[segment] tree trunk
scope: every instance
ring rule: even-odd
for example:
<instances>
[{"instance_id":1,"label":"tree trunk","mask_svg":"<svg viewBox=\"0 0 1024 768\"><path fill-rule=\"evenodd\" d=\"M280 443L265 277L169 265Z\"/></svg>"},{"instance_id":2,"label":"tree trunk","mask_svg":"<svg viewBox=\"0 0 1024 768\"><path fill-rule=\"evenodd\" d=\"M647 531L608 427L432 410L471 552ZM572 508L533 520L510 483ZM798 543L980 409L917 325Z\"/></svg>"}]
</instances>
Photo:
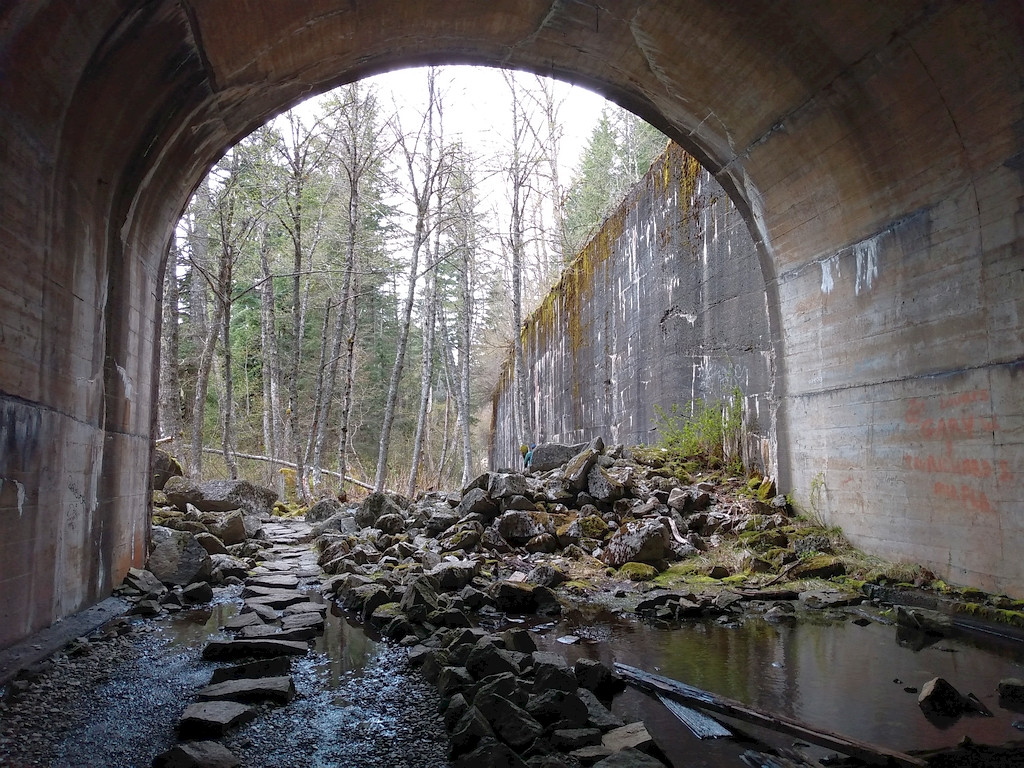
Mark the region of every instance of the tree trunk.
<instances>
[{"instance_id":1,"label":"tree trunk","mask_svg":"<svg viewBox=\"0 0 1024 768\"><path fill-rule=\"evenodd\" d=\"M183 435L181 392L179 362L180 357L179 298L179 289L177 271L179 253L177 247L172 243L168 250L164 282L162 336L160 363L159 428L161 437L170 437L172 441L169 452L176 453L176 448Z\"/></svg>"},{"instance_id":2,"label":"tree trunk","mask_svg":"<svg viewBox=\"0 0 1024 768\"><path fill-rule=\"evenodd\" d=\"M281 373L277 331L273 276L270 269L269 260L270 245L267 238L268 232L264 227L260 251L262 281L260 285L261 316L262 367L264 386L264 436L265 450L270 459L269 470L271 483L278 492L280 498L285 499L285 482L278 463L285 446L289 444L285 434L285 421L281 406Z\"/></svg>"},{"instance_id":3,"label":"tree trunk","mask_svg":"<svg viewBox=\"0 0 1024 768\"><path fill-rule=\"evenodd\" d=\"M388 471L387 462L390 448L391 432L395 416L400 382L403 370L413 310L420 252L427 234L427 219L437 171L434 167L433 152L433 116L436 105L434 71L430 70L428 77L428 107L425 164L426 173L421 186L417 185L415 175L415 155L406 148L404 137L400 136L399 140L403 147L416 209L416 218L408 278L408 288L402 311L395 360L392 370L381 430L374 486L377 491L383 490Z\"/></svg>"},{"instance_id":4,"label":"tree trunk","mask_svg":"<svg viewBox=\"0 0 1024 768\"><path fill-rule=\"evenodd\" d=\"M423 331L423 349L421 365L421 388L419 409L415 433L407 495L410 499L414 497L422 454L432 388L433 372L433 347L436 312L436 258L434 268L429 271L426 288L424 326Z\"/></svg>"},{"instance_id":5,"label":"tree trunk","mask_svg":"<svg viewBox=\"0 0 1024 768\"><path fill-rule=\"evenodd\" d=\"M351 438L350 430L353 399L353 386L355 370L355 357L358 313L355 298L358 287L358 277L353 270L353 274L349 286L348 321L347 326L346 349L343 390L343 404L339 431L338 464L338 474L344 484L347 475L347 455Z\"/></svg>"},{"instance_id":6,"label":"tree trunk","mask_svg":"<svg viewBox=\"0 0 1024 768\"><path fill-rule=\"evenodd\" d=\"M309 461L313 452L313 448L324 426L325 412L329 412L329 402L324 402L330 398L326 381L333 371L329 371L331 364L328 359L329 331L332 306L332 299L328 298L325 308L321 335L319 359L315 381L313 416L304 452L305 460ZM311 464L312 478L303 478L304 493L314 499L322 480L319 464L315 459ZM335 333L340 336L340 329Z\"/></svg>"}]
</instances>

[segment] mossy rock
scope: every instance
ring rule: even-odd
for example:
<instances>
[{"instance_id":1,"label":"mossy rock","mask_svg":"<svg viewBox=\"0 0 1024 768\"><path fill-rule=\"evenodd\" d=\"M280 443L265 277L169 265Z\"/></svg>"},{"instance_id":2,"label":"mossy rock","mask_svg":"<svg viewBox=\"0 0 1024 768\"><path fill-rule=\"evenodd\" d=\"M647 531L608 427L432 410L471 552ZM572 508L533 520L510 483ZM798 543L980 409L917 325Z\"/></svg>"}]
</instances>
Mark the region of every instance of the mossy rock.
<instances>
[{"instance_id":1,"label":"mossy rock","mask_svg":"<svg viewBox=\"0 0 1024 768\"><path fill-rule=\"evenodd\" d=\"M589 515L579 519L579 524L583 539L593 539L599 541L603 541L609 533L609 527L602 517L596 515Z\"/></svg>"},{"instance_id":2,"label":"mossy rock","mask_svg":"<svg viewBox=\"0 0 1024 768\"><path fill-rule=\"evenodd\" d=\"M740 573L721 579L721 583L727 585L743 585L747 580L746 574Z\"/></svg>"},{"instance_id":3,"label":"mossy rock","mask_svg":"<svg viewBox=\"0 0 1024 768\"><path fill-rule=\"evenodd\" d=\"M827 579L837 576L845 575L846 571L845 565L839 558L828 555L816 555L805 559L796 566L791 573L791 577L801 579L818 578Z\"/></svg>"},{"instance_id":4,"label":"mossy rock","mask_svg":"<svg viewBox=\"0 0 1024 768\"><path fill-rule=\"evenodd\" d=\"M745 546L759 552L767 552L771 550L788 547L789 543L789 537L783 532L776 529L762 531L754 530L743 531L739 537L740 542Z\"/></svg>"},{"instance_id":5,"label":"mossy rock","mask_svg":"<svg viewBox=\"0 0 1024 768\"><path fill-rule=\"evenodd\" d=\"M771 562L763 558L752 555L744 559L743 566L744 570L752 574L762 574L775 572L776 568Z\"/></svg>"},{"instance_id":6,"label":"mossy rock","mask_svg":"<svg viewBox=\"0 0 1024 768\"><path fill-rule=\"evenodd\" d=\"M657 577L658 573L657 569L650 565L645 563L633 562L627 562L620 567L618 571L618 577L638 582L649 581Z\"/></svg>"}]
</instances>

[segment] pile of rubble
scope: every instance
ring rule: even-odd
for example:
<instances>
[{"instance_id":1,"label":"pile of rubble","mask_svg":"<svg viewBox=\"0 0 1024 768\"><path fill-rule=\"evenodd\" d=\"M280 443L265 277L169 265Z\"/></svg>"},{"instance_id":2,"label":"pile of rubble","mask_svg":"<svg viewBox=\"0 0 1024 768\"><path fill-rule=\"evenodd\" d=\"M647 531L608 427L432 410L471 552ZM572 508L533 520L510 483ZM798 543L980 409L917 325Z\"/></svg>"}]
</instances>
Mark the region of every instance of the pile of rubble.
<instances>
[{"instance_id":1,"label":"pile of rubble","mask_svg":"<svg viewBox=\"0 0 1024 768\"><path fill-rule=\"evenodd\" d=\"M264 521L268 519L277 496L275 492L242 480L234 481L224 480L195 483L180 476L172 476L164 482L159 492L160 504L154 507L149 552L145 570L131 568L118 594L135 600L134 613L153 617L164 610L178 610L185 606L208 602L212 597L212 586L240 584L270 544L263 532Z\"/></svg>"}]
</instances>

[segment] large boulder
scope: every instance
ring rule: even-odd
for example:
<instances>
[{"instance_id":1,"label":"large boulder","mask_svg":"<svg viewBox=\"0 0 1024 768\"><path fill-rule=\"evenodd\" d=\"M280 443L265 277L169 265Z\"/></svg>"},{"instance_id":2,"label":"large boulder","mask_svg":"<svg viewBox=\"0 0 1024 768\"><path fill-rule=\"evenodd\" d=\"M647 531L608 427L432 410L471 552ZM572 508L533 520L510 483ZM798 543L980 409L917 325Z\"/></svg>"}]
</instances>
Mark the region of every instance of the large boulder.
<instances>
[{"instance_id":1,"label":"large boulder","mask_svg":"<svg viewBox=\"0 0 1024 768\"><path fill-rule=\"evenodd\" d=\"M160 526L153 526L151 535L152 547L146 567L163 583L185 586L194 582L208 580L212 573L212 562L208 552L191 533L171 529Z\"/></svg>"},{"instance_id":2,"label":"large boulder","mask_svg":"<svg viewBox=\"0 0 1024 768\"><path fill-rule=\"evenodd\" d=\"M336 499L328 497L319 500L308 509L305 516L307 523L315 523L324 521L341 511L343 508L340 502Z\"/></svg>"},{"instance_id":3,"label":"large boulder","mask_svg":"<svg viewBox=\"0 0 1024 768\"><path fill-rule=\"evenodd\" d=\"M153 490L163 490L166 483L171 477L183 476L183 471L179 462L167 452L158 448L153 451L153 460L152 464L153 472Z\"/></svg>"},{"instance_id":4,"label":"large boulder","mask_svg":"<svg viewBox=\"0 0 1024 768\"><path fill-rule=\"evenodd\" d=\"M547 513L537 511L517 510L511 510L501 515L496 521L495 525L502 538L512 546L522 546L536 536L548 533L554 533L554 528Z\"/></svg>"},{"instance_id":5,"label":"large boulder","mask_svg":"<svg viewBox=\"0 0 1024 768\"><path fill-rule=\"evenodd\" d=\"M218 538L227 546L244 542L248 536L245 522L241 513L236 511L225 513L210 512L203 515L201 521L206 527L208 532Z\"/></svg>"},{"instance_id":6,"label":"large boulder","mask_svg":"<svg viewBox=\"0 0 1024 768\"><path fill-rule=\"evenodd\" d=\"M372 526L383 516L393 514L402 515L403 510L388 494L381 492L373 492L361 504L355 514L355 520L360 529Z\"/></svg>"},{"instance_id":7,"label":"large boulder","mask_svg":"<svg viewBox=\"0 0 1024 768\"><path fill-rule=\"evenodd\" d=\"M601 558L605 564L617 568L628 562L640 562L655 563L664 559L671 553L672 536L662 520L653 518L628 522L618 529L608 542L602 554Z\"/></svg>"},{"instance_id":8,"label":"large boulder","mask_svg":"<svg viewBox=\"0 0 1024 768\"><path fill-rule=\"evenodd\" d=\"M542 472L557 468L565 464L584 448L586 444L571 445L556 443L542 443L533 449L532 459L530 469L533 471Z\"/></svg>"},{"instance_id":9,"label":"large boulder","mask_svg":"<svg viewBox=\"0 0 1024 768\"><path fill-rule=\"evenodd\" d=\"M225 512L239 509L246 515L269 515L278 496L275 491L243 480L216 480L197 483L183 477L171 477L162 489L169 502L183 512L187 511L187 505L191 504L202 512Z\"/></svg>"}]
</instances>

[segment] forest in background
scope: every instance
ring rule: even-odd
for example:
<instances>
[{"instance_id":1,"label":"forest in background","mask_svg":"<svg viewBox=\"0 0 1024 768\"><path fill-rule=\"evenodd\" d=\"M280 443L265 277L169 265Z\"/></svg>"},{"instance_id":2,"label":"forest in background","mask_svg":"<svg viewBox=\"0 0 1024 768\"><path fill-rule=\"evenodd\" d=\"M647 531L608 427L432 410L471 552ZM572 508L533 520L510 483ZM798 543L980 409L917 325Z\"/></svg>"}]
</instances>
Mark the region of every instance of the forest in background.
<instances>
[{"instance_id":1,"label":"forest in background","mask_svg":"<svg viewBox=\"0 0 1024 768\"><path fill-rule=\"evenodd\" d=\"M164 284L158 413L160 440L192 477L243 477L275 488L288 502L306 505L327 494L345 495L354 485L414 494L419 490L456 488L485 468L492 389L504 358L515 359L519 432L528 443L520 327L557 279L561 270L666 146L667 138L635 116L610 104L604 106L575 162L564 157L566 85L538 76L509 72L496 73L507 109L486 146L466 139L472 125L451 126L452 86L464 67L422 69L414 103L398 101L385 75L338 88L283 114L240 141L217 162L192 196L169 246Z\"/></svg>"}]
</instances>

